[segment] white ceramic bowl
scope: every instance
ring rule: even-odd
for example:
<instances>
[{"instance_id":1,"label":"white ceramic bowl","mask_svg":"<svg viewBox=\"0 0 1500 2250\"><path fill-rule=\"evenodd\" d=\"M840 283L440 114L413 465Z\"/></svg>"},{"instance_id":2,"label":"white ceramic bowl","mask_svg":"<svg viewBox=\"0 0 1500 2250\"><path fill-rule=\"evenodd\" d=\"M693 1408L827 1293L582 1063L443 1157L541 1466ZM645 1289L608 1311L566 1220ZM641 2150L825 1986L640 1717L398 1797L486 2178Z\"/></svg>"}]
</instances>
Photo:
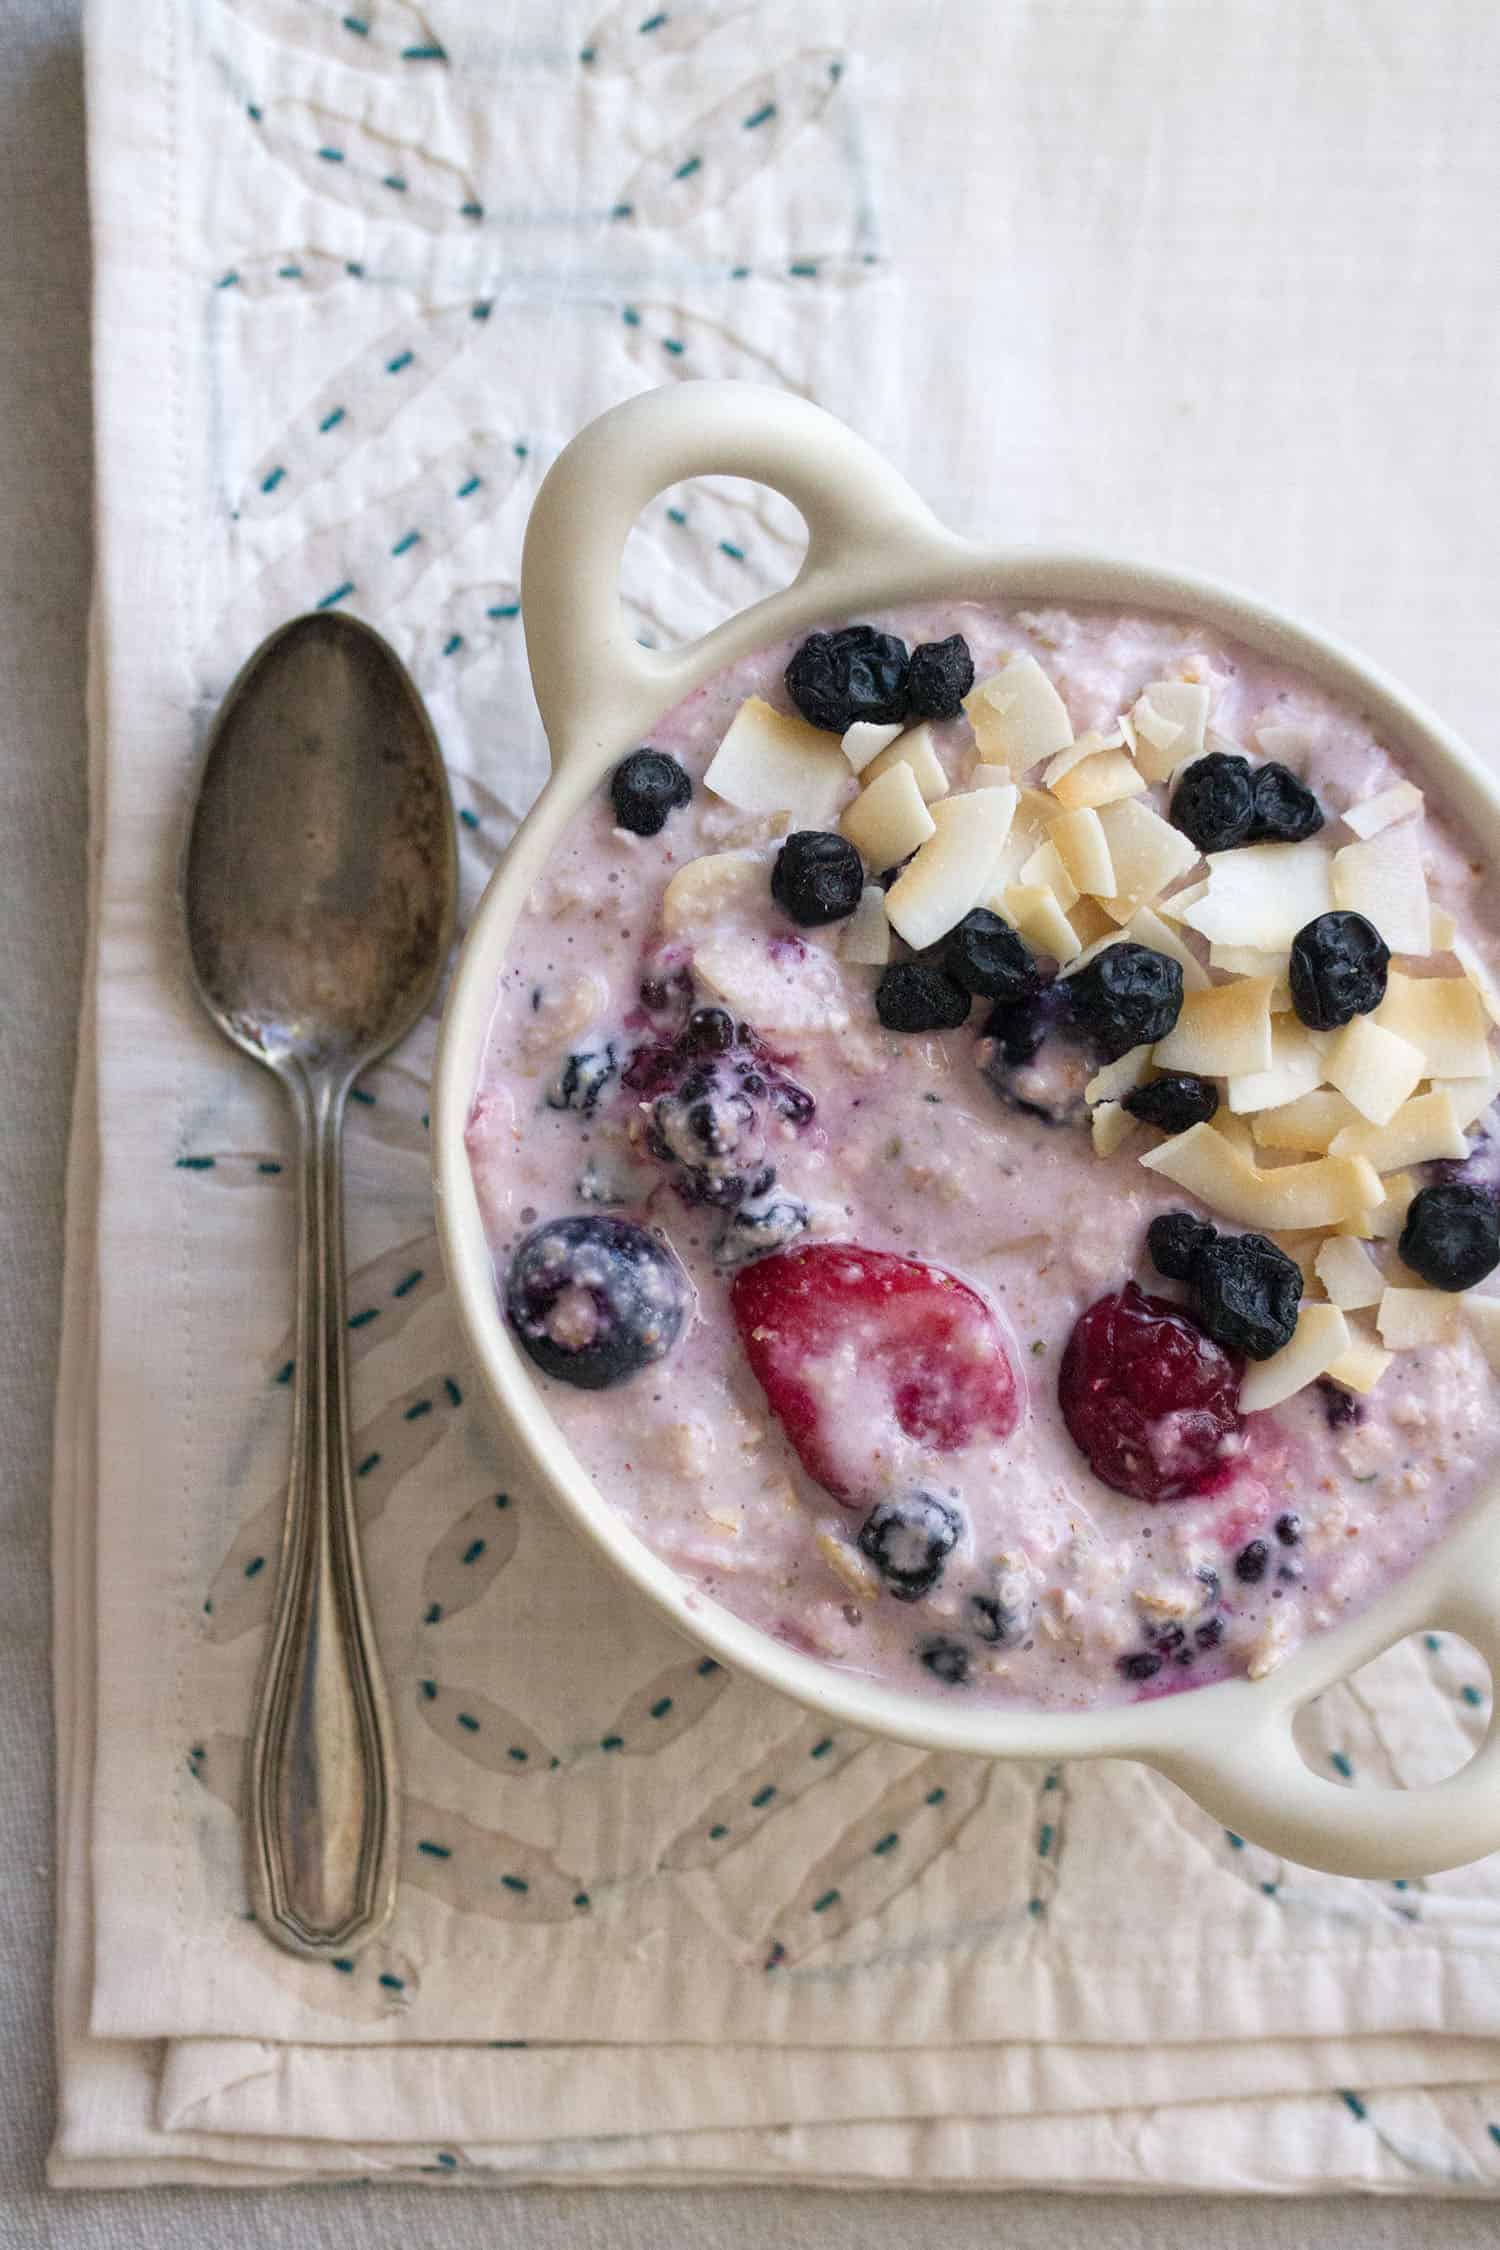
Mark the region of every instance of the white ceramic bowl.
<instances>
[{"instance_id":1,"label":"white ceramic bowl","mask_svg":"<svg viewBox=\"0 0 1500 2250\"><path fill-rule=\"evenodd\" d=\"M723 1661L832 1718L929 1748L1044 1760L1100 1755L1138 1758L1171 1778L1227 1828L1296 1861L1357 1876L1417 1876L1470 1861L1500 1846L1500 1722L1462 1772L1429 1789L1347 1788L1311 1772L1292 1739L1296 1709L1409 1632L1438 1626L1468 1637L1500 1680L1500 1491L1470 1511L1421 1564L1361 1617L1309 1642L1264 1681L1231 1681L1145 1703L1075 1715L1015 1711L900 1691L791 1650L690 1587L639 1539L575 1460L503 1318L463 1140L506 948L531 886L576 807L668 708L730 661L791 633L917 598L959 596L1140 605L1196 616L1354 699L1418 778L1429 776L1458 818L1480 836L1500 833L1500 793L1466 748L1392 682L1334 642L1211 580L1094 554L982 548L949 534L884 460L836 419L791 394L744 384L698 382L640 395L597 419L568 446L548 475L533 510L524 553L522 605L534 685L551 747L551 779L498 869L470 930L450 994L437 1061L432 1114L437 1211L449 1277L477 1364L510 1437L581 1534L685 1633ZM759 480L788 496L807 521L809 549L796 581L687 648L644 651L627 630L615 589L624 540L645 502L676 481L716 472Z\"/></svg>"}]
</instances>

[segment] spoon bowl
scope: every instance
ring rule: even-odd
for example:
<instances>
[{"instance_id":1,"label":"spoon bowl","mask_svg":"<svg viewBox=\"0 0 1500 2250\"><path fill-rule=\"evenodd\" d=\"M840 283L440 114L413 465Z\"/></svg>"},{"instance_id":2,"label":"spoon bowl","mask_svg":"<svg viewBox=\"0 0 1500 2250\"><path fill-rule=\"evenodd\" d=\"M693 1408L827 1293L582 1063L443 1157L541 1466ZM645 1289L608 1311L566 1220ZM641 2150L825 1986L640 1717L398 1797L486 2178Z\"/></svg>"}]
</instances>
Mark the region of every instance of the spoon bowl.
<instances>
[{"instance_id":1,"label":"spoon bowl","mask_svg":"<svg viewBox=\"0 0 1500 2250\"><path fill-rule=\"evenodd\" d=\"M184 875L190 952L200 994L227 1037L275 1069L299 1059L308 1068L359 1067L381 1055L411 1029L429 1003L451 941L457 868L451 812L438 744L414 687L388 645L365 624L336 612L296 618L262 643L235 680L214 726L194 812Z\"/></svg>"},{"instance_id":2,"label":"spoon bowl","mask_svg":"<svg viewBox=\"0 0 1500 2250\"><path fill-rule=\"evenodd\" d=\"M260 646L231 686L210 737L185 857L183 900L193 977L208 1013L231 1041L275 1073L289 1094L298 1133L299 1238L292 1463L272 1622L251 1737L246 1805L250 1897L261 1928L286 1949L318 1957L348 1954L380 1929L395 1902L399 1777L358 1547L348 1427L347 1329L340 1178L340 1131L345 1098L355 1074L405 1036L431 1002L452 941L457 888L455 836L440 750L418 694L392 651L369 627L338 613L293 619Z\"/></svg>"}]
</instances>

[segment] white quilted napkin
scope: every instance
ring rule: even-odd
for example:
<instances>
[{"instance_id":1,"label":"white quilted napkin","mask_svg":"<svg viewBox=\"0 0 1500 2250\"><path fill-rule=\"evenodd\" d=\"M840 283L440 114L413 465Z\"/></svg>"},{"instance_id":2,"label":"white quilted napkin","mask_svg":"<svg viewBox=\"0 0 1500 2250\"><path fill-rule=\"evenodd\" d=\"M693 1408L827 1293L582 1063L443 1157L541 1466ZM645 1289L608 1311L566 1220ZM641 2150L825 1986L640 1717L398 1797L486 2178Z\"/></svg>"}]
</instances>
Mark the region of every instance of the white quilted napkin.
<instances>
[{"instance_id":1,"label":"white quilted napkin","mask_svg":"<svg viewBox=\"0 0 1500 2250\"><path fill-rule=\"evenodd\" d=\"M58 2182L665 2178L1492 2193L1500 2189L1500 1864L1410 1885L1314 1877L1226 1834L1137 1766L993 1767L856 1738L718 1670L599 1569L514 1469L476 1402L432 1237L424 1125L431 1022L358 1090L347 1133L356 1444L369 1566L406 1776L404 1883L388 1937L354 1962L298 1963L271 1949L245 1915L237 1774L271 1588L289 1425L292 1196L278 1092L211 1031L188 994L172 884L198 747L218 695L260 636L297 609L346 605L386 631L414 669L450 758L469 907L544 771L515 602L521 528L540 473L583 419L640 386L728 373L805 388L881 442L958 528L998 538L1083 538L1235 575L1358 641L1485 743L1493 697L1492 364L1500 29L1479 0L1370 0L1354 13L1280 3L762 0L701 6L561 0L95 0L89 30L100 534L94 712L95 915L72 1168L56 1512L62 1840ZM1308 1756L1359 1786L1450 1771L1478 1738L1490 1692L1477 1658L1446 1635L1398 1648L1310 1715ZM742 487L687 489L651 507L627 586L643 635L685 635L788 575L787 512Z\"/></svg>"}]
</instances>

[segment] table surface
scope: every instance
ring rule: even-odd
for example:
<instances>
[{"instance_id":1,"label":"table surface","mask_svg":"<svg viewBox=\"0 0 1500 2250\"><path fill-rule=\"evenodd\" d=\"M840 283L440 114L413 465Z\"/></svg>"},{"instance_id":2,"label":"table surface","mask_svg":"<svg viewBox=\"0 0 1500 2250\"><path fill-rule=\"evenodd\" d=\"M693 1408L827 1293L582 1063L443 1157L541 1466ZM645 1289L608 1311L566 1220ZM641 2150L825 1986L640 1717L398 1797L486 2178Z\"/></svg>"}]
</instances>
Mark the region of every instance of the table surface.
<instances>
[{"instance_id":1,"label":"table surface","mask_svg":"<svg viewBox=\"0 0 1500 2250\"><path fill-rule=\"evenodd\" d=\"M0 2087L0 2245L171 2249L290 2241L318 2250L419 2234L439 2250L655 2245L689 2239L697 2250L747 2250L767 2242L829 2250L901 2250L919 2230L958 2250L1003 2239L1010 2250L1095 2238L1143 2250L1166 2235L1215 2242L1215 2250L1464 2250L1494 2241L1494 2208L1333 2199L1315 2202L1043 2196L1005 2198L746 2190L458 2191L441 2211L426 2189L309 2189L213 2195L183 2190L49 2198L40 2183L51 2118L50 1940L52 1858L48 1668L47 1512L65 1149L83 929L86 814L82 672L90 561L88 258L78 0L0 0L0 301L8 310L0 335L0 833L7 859L0 885L0 957L6 964L0 1085L0 1201L13 1269L34 1285L0 1297L0 1424L5 1452L0 1488L0 1802L7 1808L0 1851L0 2015L9 2036Z\"/></svg>"}]
</instances>

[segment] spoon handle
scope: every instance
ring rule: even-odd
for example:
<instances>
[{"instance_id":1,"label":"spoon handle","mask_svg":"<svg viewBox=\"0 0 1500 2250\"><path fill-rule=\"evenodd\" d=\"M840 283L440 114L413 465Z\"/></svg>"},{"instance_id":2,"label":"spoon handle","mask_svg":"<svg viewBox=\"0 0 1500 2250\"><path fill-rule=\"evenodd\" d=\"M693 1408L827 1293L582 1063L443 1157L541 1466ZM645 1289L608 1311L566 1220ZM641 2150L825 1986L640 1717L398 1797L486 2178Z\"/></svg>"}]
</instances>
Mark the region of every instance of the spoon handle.
<instances>
[{"instance_id":1,"label":"spoon handle","mask_svg":"<svg viewBox=\"0 0 1500 2250\"><path fill-rule=\"evenodd\" d=\"M291 1471L270 1640L258 1693L248 1772L249 1883L256 1918L266 1935L291 1952L317 1957L351 1952L378 1932L393 1910L397 1871L399 1785L388 1709L360 1563L350 1456L340 1140L346 1083L291 1067L284 1074L297 1117L300 1144L295 1393Z\"/></svg>"}]
</instances>

